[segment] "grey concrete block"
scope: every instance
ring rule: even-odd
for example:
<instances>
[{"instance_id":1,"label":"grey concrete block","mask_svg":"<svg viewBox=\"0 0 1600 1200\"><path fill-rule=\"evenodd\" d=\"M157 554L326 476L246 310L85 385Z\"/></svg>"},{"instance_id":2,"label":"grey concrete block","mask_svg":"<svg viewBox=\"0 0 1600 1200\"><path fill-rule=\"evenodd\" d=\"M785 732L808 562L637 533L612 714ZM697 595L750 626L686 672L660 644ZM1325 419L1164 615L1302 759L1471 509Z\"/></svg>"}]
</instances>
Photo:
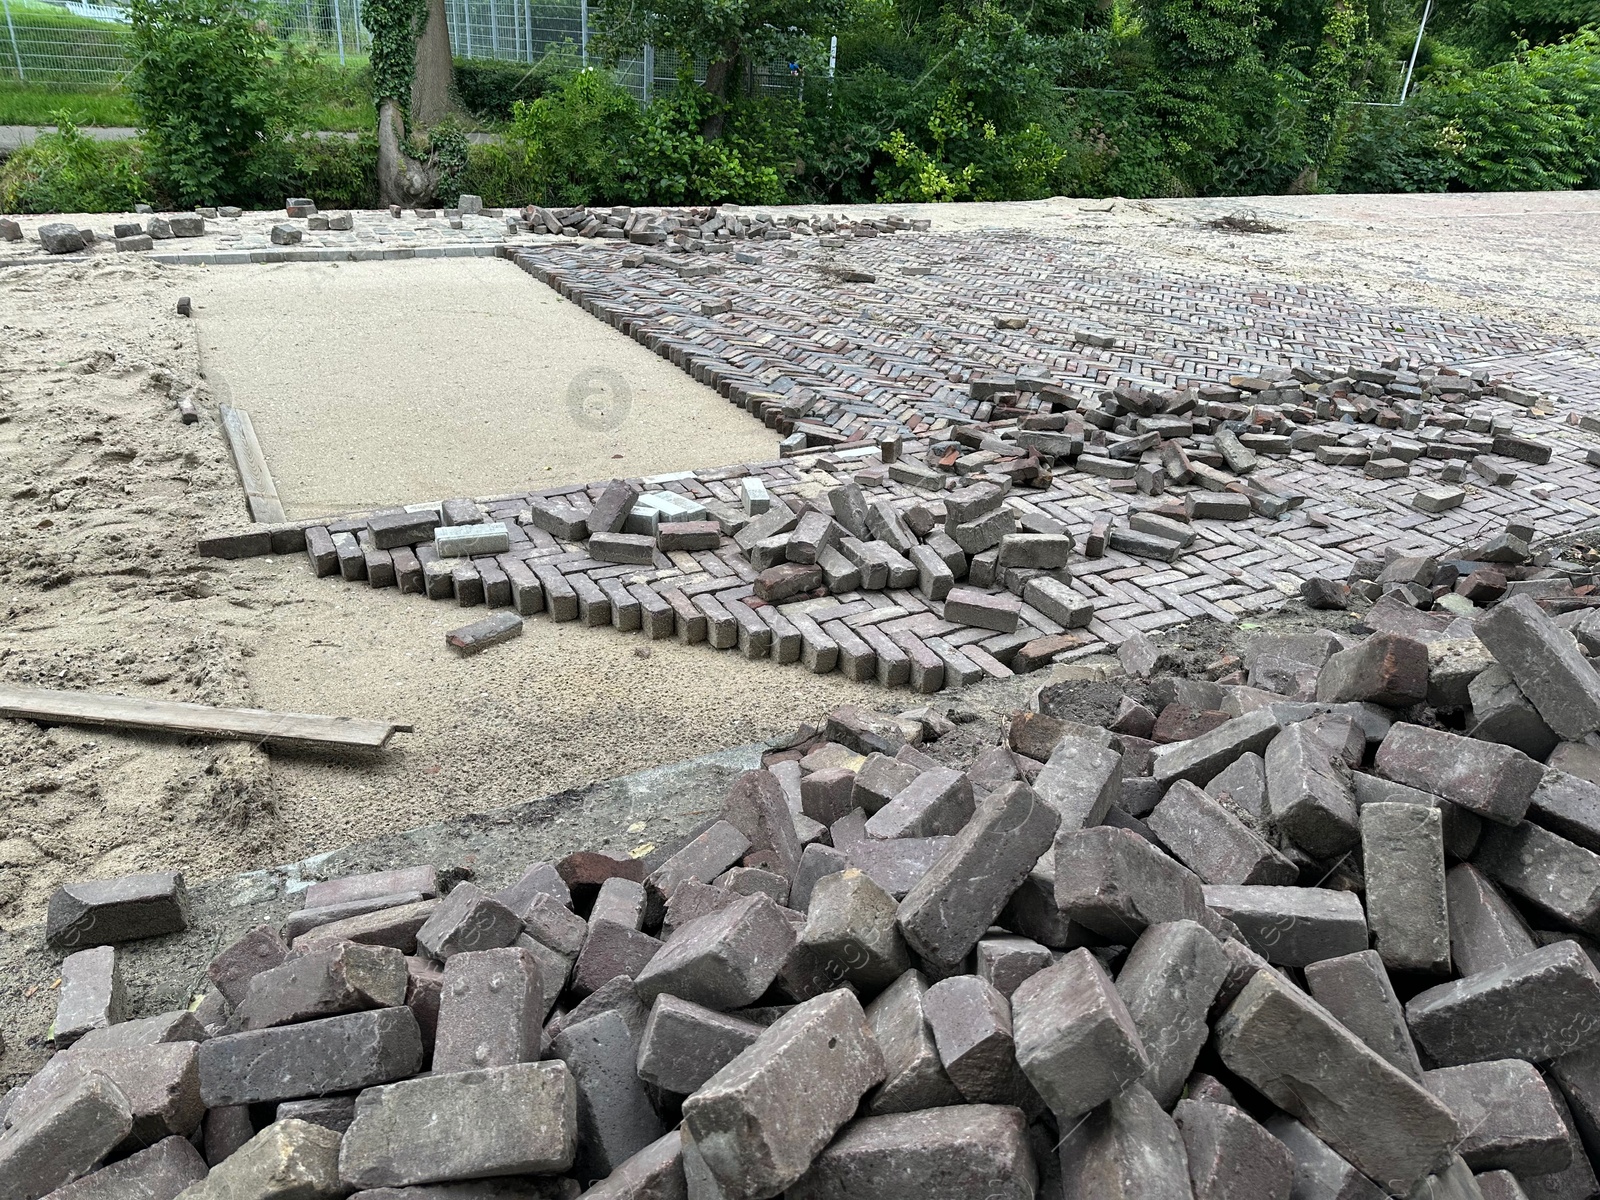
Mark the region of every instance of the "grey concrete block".
<instances>
[{"instance_id":1,"label":"grey concrete block","mask_svg":"<svg viewBox=\"0 0 1600 1200\"><path fill-rule=\"evenodd\" d=\"M463 882L441 901L416 934L417 945L423 953L442 961L459 952L498 948L510 945L521 931L521 923L514 913L471 883Z\"/></svg>"},{"instance_id":2,"label":"grey concrete block","mask_svg":"<svg viewBox=\"0 0 1600 1200\"><path fill-rule=\"evenodd\" d=\"M234 1029L257 1030L363 1010L395 1007L405 1003L408 977L404 957L398 949L346 943L306 952L252 978L245 997L234 1013Z\"/></svg>"},{"instance_id":3,"label":"grey concrete block","mask_svg":"<svg viewBox=\"0 0 1600 1200\"><path fill-rule=\"evenodd\" d=\"M897 1200L901 1197L941 1200L980 1196L987 1200L1032 1200L1039 1182L1023 1114L1012 1108L986 1105L964 1105L951 1108L867 1117L854 1122L818 1156L806 1174L785 1192L786 1200L855 1200L858 1196Z\"/></svg>"},{"instance_id":4,"label":"grey concrete block","mask_svg":"<svg viewBox=\"0 0 1600 1200\"><path fill-rule=\"evenodd\" d=\"M1065 1134L1059 1148L1064 1200L1190 1200L1191 1194L1186 1148L1177 1126L1144 1087L1134 1083L1091 1112Z\"/></svg>"},{"instance_id":5,"label":"grey concrete block","mask_svg":"<svg viewBox=\"0 0 1600 1200\"><path fill-rule=\"evenodd\" d=\"M812 891L800 944L823 960L838 963L838 971L829 973L852 982L873 993L887 987L911 967L910 956L896 921L897 903L862 871L851 868L819 880Z\"/></svg>"},{"instance_id":6,"label":"grey concrete block","mask_svg":"<svg viewBox=\"0 0 1600 1200\"><path fill-rule=\"evenodd\" d=\"M612 1173L583 1193L583 1200L689 1200L688 1184L684 1173L681 1132L674 1129L638 1152L616 1168ZM391 1200L408 1200L397 1195ZM428 1196L418 1200L434 1200Z\"/></svg>"},{"instance_id":7,"label":"grey concrete block","mask_svg":"<svg viewBox=\"0 0 1600 1200\"><path fill-rule=\"evenodd\" d=\"M1191 1098L1179 1101L1171 1113L1183 1139L1194 1200L1290 1200L1295 1171L1294 1160L1287 1147L1238 1107L1225 1103L1210 1103Z\"/></svg>"},{"instance_id":8,"label":"grey concrete block","mask_svg":"<svg viewBox=\"0 0 1600 1200\"><path fill-rule=\"evenodd\" d=\"M1600 856L1593 853L1527 820L1512 828L1489 826L1474 856L1474 865L1491 880L1573 928L1593 934L1600 933Z\"/></svg>"},{"instance_id":9,"label":"grey concrete block","mask_svg":"<svg viewBox=\"0 0 1600 1200\"><path fill-rule=\"evenodd\" d=\"M578 1167L585 1177L602 1178L631 1156L659 1138L666 1130L637 1071L641 1040L620 1012L613 1011L566 1023L552 1039L551 1053L569 1068L577 1091Z\"/></svg>"},{"instance_id":10,"label":"grey concrete block","mask_svg":"<svg viewBox=\"0 0 1600 1200\"><path fill-rule=\"evenodd\" d=\"M639 1044L637 1063L638 1077L662 1089L689 1096L758 1038L763 1027L732 1014L720 1013L664 993L656 998Z\"/></svg>"},{"instance_id":11,"label":"grey concrete block","mask_svg":"<svg viewBox=\"0 0 1600 1200\"><path fill-rule=\"evenodd\" d=\"M393 946L405 953L415 953L417 946L417 934L439 905L438 900L422 900L328 922L295 937L291 947L296 951L303 951L317 946L330 945L342 941L352 941L364 944Z\"/></svg>"},{"instance_id":12,"label":"grey concrete block","mask_svg":"<svg viewBox=\"0 0 1600 1200\"><path fill-rule=\"evenodd\" d=\"M974 954L975 974L1009 998L1024 980L1052 965L1054 960L1050 949L1028 938L1009 934L995 934L979 939Z\"/></svg>"},{"instance_id":13,"label":"grey concrete block","mask_svg":"<svg viewBox=\"0 0 1600 1200\"><path fill-rule=\"evenodd\" d=\"M1194 921L1180 921L1151 925L1139 936L1117 976L1115 985L1143 1044L1151 1065L1141 1081L1163 1108L1169 1108L1178 1099L1209 1034L1207 1016L1228 972L1228 961L1217 938Z\"/></svg>"},{"instance_id":14,"label":"grey concrete block","mask_svg":"<svg viewBox=\"0 0 1600 1200\"><path fill-rule=\"evenodd\" d=\"M1358 645L1335 654L1322 665L1318 678L1315 699L1321 703L1367 701L1393 708L1401 708L1424 701L1428 696L1429 673L1429 652L1425 643L1397 634L1380 633L1370 636Z\"/></svg>"},{"instance_id":15,"label":"grey concrete block","mask_svg":"<svg viewBox=\"0 0 1600 1200\"><path fill-rule=\"evenodd\" d=\"M541 1025L548 1007L540 968L532 952L514 946L455 954L445 964L432 1069L437 1074L505 1066L539 1059Z\"/></svg>"},{"instance_id":16,"label":"grey concrete block","mask_svg":"<svg viewBox=\"0 0 1600 1200\"><path fill-rule=\"evenodd\" d=\"M795 930L767 896L751 896L738 901L723 910L695 920L679 930L635 978L635 990L642 1002L651 1003L664 992L717 1010L735 1009L755 1002L773 982L796 940Z\"/></svg>"},{"instance_id":17,"label":"grey concrete block","mask_svg":"<svg viewBox=\"0 0 1600 1200\"><path fill-rule=\"evenodd\" d=\"M1349 850L1359 843L1358 817L1347 767L1331 755L1327 746L1303 723L1286 727L1268 746L1265 756L1269 808L1274 822L1295 844L1316 858L1330 858Z\"/></svg>"},{"instance_id":18,"label":"grey concrete block","mask_svg":"<svg viewBox=\"0 0 1600 1200\"><path fill-rule=\"evenodd\" d=\"M1468 686L1468 697L1473 717L1467 733L1475 739L1509 745L1536 759L1543 759L1556 747L1558 739L1503 666L1492 664L1475 677Z\"/></svg>"},{"instance_id":19,"label":"grey concrete block","mask_svg":"<svg viewBox=\"0 0 1600 1200\"><path fill-rule=\"evenodd\" d=\"M1043 1108L1037 1094L1018 1064L1010 1003L990 984L973 975L955 975L932 985L923 997L923 1012L947 1077L968 1103L1013 1105L1032 1112Z\"/></svg>"},{"instance_id":20,"label":"grey concrete block","mask_svg":"<svg viewBox=\"0 0 1600 1200\"><path fill-rule=\"evenodd\" d=\"M1046 764L1033 781L1033 788L1041 800L1060 813L1062 832L1072 832L1099 824L1111 806L1119 802L1124 769L1121 754L1081 737L1063 736L1052 746Z\"/></svg>"},{"instance_id":21,"label":"grey concrete block","mask_svg":"<svg viewBox=\"0 0 1600 1200\"><path fill-rule=\"evenodd\" d=\"M133 1122L131 1107L125 1095L109 1080L92 1074L51 1095L31 1113L13 1125L0 1140L0 1200L36 1200L86 1174L130 1133Z\"/></svg>"},{"instance_id":22,"label":"grey concrete block","mask_svg":"<svg viewBox=\"0 0 1600 1200\"><path fill-rule=\"evenodd\" d=\"M1384 1200L1390 1194L1376 1185L1346 1160L1292 1117L1279 1113L1268 1119L1265 1127L1289 1152L1293 1161L1293 1181L1291 1195L1296 1200Z\"/></svg>"},{"instance_id":23,"label":"grey concrete block","mask_svg":"<svg viewBox=\"0 0 1600 1200\"><path fill-rule=\"evenodd\" d=\"M1326 959L1354 953L1367 947L1369 932L1360 900L1355 894L1318 888L1213 885L1204 887L1205 904L1214 912L1237 926L1249 946L1269 961L1280 966L1301 967Z\"/></svg>"},{"instance_id":24,"label":"grey concrete block","mask_svg":"<svg viewBox=\"0 0 1600 1200\"><path fill-rule=\"evenodd\" d=\"M1378 1055L1409 1077L1422 1081L1422 1068L1405 1019L1405 1014L1380 957L1375 951L1367 950L1314 962L1304 969L1311 996Z\"/></svg>"},{"instance_id":25,"label":"grey concrete block","mask_svg":"<svg viewBox=\"0 0 1600 1200\"><path fill-rule=\"evenodd\" d=\"M875 812L866 823L867 836L885 839L953 835L963 827L974 813L974 799L971 783L963 773L939 765L921 772L889 802Z\"/></svg>"},{"instance_id":26,"label":"grey concrete block","mask_svg":"<svg viewBox=\"0 0 1600 1200\"><path fill-rule=\"evenodd\" d=\"M173 1135L50 1193L50 1200L172 1200L188 1186L204 1178L207 1172L205 1160L186 1138Z\"/></svg>"},{"instance_id":27,"label":"grey concrete block","mask_svg":"<svg viewBox=\"0 0 1600 1200\"><path fill-rule=\"evenodd\" d=\"M1192 783L1181 779L1170 786L1161 801L1144 819L1176 858L1195 873L1203 883L1288 885L1296 882L1300 870L1243 821Z\"/></svg>"},{"instance_id":28,"label":"grey concrete block","mask_svg":"<svg viewBox=\"0 0 1600 1200\"><path fill-rule=\"evenodd\" d=\"M629 926L603 920L590 924L587 937L574 965L571 983L572 988L578 995L588 995L620 975L635 979L661 951L662 942Z\"/></svg>"},{"instance_id":29,"label":"grey concrete block","mask_svg":"<svg viewBox=\"0 0 1600 1200\"><path fill-rule=\"evenodd\" d=\"M921 955L949 969L964 960L1050 847L1061 820L1056 809L1042 803L1026 784L1013 783L984 798L972 818L933 864L905 893L898 910L898 922L909 944Z\"/></svg>"},{"instance_id":30,"label":"grey concrete block","mask_svg":"<svg viewBox=\"0 0 1600 1200\"><path fill-rule=\"evenodd\" d=\"M205 1111L200 1094L196 1042L175 1042L142 1047L74 1051L51 1059L18 1095L7 1118L13 1125L26 1119L48 1097L91 1075L106 1078L121 1091L132 1111L133 1123L125 1148L147 1146L170 1136L190 1136L199 1126Z\"/></svg>"},{"instance_id":31,"label":"grey concrete block","mask_svg":"<svg viewBox=\"0 0 1600 1200\"><path fill-rule=\"evenodd\" d=\"M276 1121L256 1135L200 1180L179 1194L182 1200L316 1200L341 1196L343 1192L339 1176L340 1134L318 1125L292 1119Z\"/></svg>"},{"instance_id":32,"label":"grey concrete block","mask_svg":"<svg viewBox=\"0 0 1600 1200\"><path fill-rule=\"evenodd\" d=\"M884 1064L858 1001L847 991L833 991L794 1007L683 1104L684 1128L703 1158L707 1170L730 1200L762 1200L796 1183L855 1112L862 1096L884 1078Z\"/></svg>"},{"instance_id":33,"label":"grey concrete block","mask_svg":"<svg viewBox=\"0 0 1600 1200\"><path fill-rule=\"evenodd\" d=\"M589 913L590 922L609 921L629 928L638 929L642 927L646 905L646 898L644 885L636 881L620 877L613 877L603 881Z\"/></svg>"},{"instance_id":34,"label":"grey concrete block","mask_svg":"<svg viewBox=\"0 0 1600 1200\"><path fill-rule=\"evenodd\" d=\"M1450 973L1450 934L1447 908L1442 816L1438 808L1407 804L1371 803L1360 810L1367 917L1377 951L1388 969Z\"/></svg>"},{"instance_id":35,"label":"grey concrete block","mask_svg":"<svg viewBox=\"0 0 1600 1200\"><path fill-rule=\"evenodd\" d=\"M1055 881L1058 910L1067 918L1107 938L1127 945L1148 925L1181 919L1204 921L1206 902L1202 883L1187 869L1133 831L1100 826L1056 837Z\"/></svg>"},{"instance_id":36,"label":"grey concrete block","mask_svg":"<svg viewBox=\"0 0 1600 1200\"><path fill-rule=\"evenodd\" d=\"M1513 1058L1478 1062L1426 1071L1422 1083L1452 1110L1465 1135L1458 1151L1472 1170L1504 1169L1520 1175L1544 1175L1563 1171L1571 1165L1572 1153L1568 1130L1542 1076L1533 1064Z\"/></svg>"},{"instance_id":37,"label":"grey concrete block","mask_svg":"<svg viewBox=\"0 0 1600 1200\"><path fill-rule=\"evenodd\" d=\"M1600 679L1569 633L1557 627L1530 596L1515 596L1498 604L1476 624L1476 632L1497 660L1509 673L1552 730L1562 738L1575 741L1600 728Z\"/></svg>"},{"instance_id":38,"label":"grey concrete block","mask_svg":"<svg viewBox=\"0 0 1600 1200\"><path fill-rule=\"evenodd\" d=\"M342 1134L354 1120L356 1097L352 1094L339 1096L323 1097L283 1102L276 1107L275 1120L301 1120Z\"/></svg>"},{"instance_id":39,"label":"grey concrete block","mask_svg":"<svg viewBox=\"0 0 1600 1200\"><path fill-rule=\"evenodd\" d=\"M1382 1180L1387 1189L1403 1193L1424 1176L1447 1166L1463 1132L1447 1108L1424 1088L1384 1060L1301 991L1271 971L1258 971L1215 1025L1215 1044L1224 1063L1370 1178Z\"/></svg>"},{"instance_id":40,"label":"grey concrete block","mask_svg":"<svg viewBox=\"0 0 1600 1200\"><path fill-rule=\"evenodd\" d=\"M740 861L751 848L751 839L727 820L720 820L678 850L647 877L646 884L651 891L668 900L683 883L690 881L707 884Z\"/></svg>"},{"instance_id":41,"label":"grey concrete block","mask_svg":"<svg viewBox=\"0 0 1600 1200\"><path fill-rule=\"evenodd\" d=\"M1279 733L1280 723L1270 708L1260 708L1237 717L1198 737L1163 748L1153 762L1152 775L1165 786L1181 778L1200 785L1208 782L1245 754L1262 754Z\"/></svg>"},{"instance_id":42,"label":"grey concrete block","mask_svg":"<svg viewBox=\"0 0 1600 1200\"><path fill-rule=\"evenodd\" d=\"M541 893L523 910L524 936L531 937L571 961L580 953L588 933L588 924L560 902L553 894ZM552 981L545 980L543 989L547 1000L553 998Z\"/></svg>"},{"instance_id":43,"label":"grey concrete block","mask_svg":"<svg viewBox=\"0 0 1600 1200\"><path fill-rule=\"evenodd\" d=\"M799 864L801 849L786 796L780 783L768 770L746 771L735 780L724 803L723 817L750 840L750 850L745 865L761 865L777 871L792 880ZM750 856L756 856L760 861L752 861Z\"/></svg>"},{"instance_id":44,"label":"grey concrete block","mask_svg":"<svg viewBox=\"0 0 1600 1200\"><path fill-rule=\"evenodd\" d=\"M570 890L552 862L542 862L529 865L514 883L494 894L494 898L521 918L540 895L550 895L561 905L570 908L572 901Z\"/></svg>"},{"instance_id":45,"label":"grey concrete block","mask_svg":"<svg viewBox=\"0 0 1600 1200\"><path fill-rule=\"evenodd\" d=\"M123 1049L177 1042L196 1042L205 1040L208 1035L204 1027L192 1012L184 1009L151 1017L122 1022L102 1028L91 1030L74 1043L73 1049L79 1051L94 1049Z\"/></svg>"},{"instance_id":46,"label":"grey concrete block","mask_svg":"<svg viewBox=\"0 0 1600 1200\"><path fill-rule=\"evenodd\" d=\"M208 1108L298 1098L360 1089L406 1077L420 1069L423 1054L420 1029L410 1008L390 1008L337 1016L295 1025L224 1035L199 1044L199 1067L202 1098Z\"/></svg>"},{"instance_id":47,"label":"grey concrete block","mask_svg":"<svg viewBox=\"0 0 1600 1200\"><path fill-rule=\"evenodd\" d=\"M1557 942L1521 956L1505 966L1434 987L1415 995L1406 1006L1407 1021L1420 1048L1438 1067L1496 1058L1524 1058L1534 1061L1555 1058L1579 1048L1600 1029L1600 974L1576 943Z\"/></svg>"},{"instance_id":48,"label":"grey concrete block","mask_svg":"<svg viewBox=\"0 0 1600 1200\"><path fill-rule=\"evenodd\" d=\"M1267 802L1265 764L1260 754L1249 753L1242 755L1206 783L1204 789L1209 797L1220 801L1224 795L1236 806L1258 822L1266 818L1269 812Z\"/></svg>"},{"instance_id":49,"label":"grey concrete block","mask_svg":"<svg viewBox=\"0 0 1600 1200\"><path fill-rule=\"evenodd\" d=\"M1580 777L1552 768L1545 771L1530 801L1529 819L1590 851L1600 851L1600 786Z\"/></svg>"},{"instance_id":50,"label":"grey concrete block","mask_svg":"<svg viewBox=\"0 0 1600 1200\"><path fill-rule=\"evenodd\" d=\"M1446 878L1447 902L1453 964L1464 977L1503 966L1536 948L1538 944L1523 918L1508 902L1498 888L1474 865L1463 863L1449 869Z\"/></svg>"},{"instance_id":51,"label":"grey concrete block","mask_svg":"<svg viewBox=\"0 0 1600 1200\"><path fill-rule=\"evenodd\" d=\"M1511 1172L1498 1170L1480 1174L1474 1177L1480 1191L1481 1200L1529 1200L1528 1193L1523 1190L1516 1177Z\"/></svg>"},{"instance_id":52,"label":"grey concrete block","mask_svg":"<svg viewBox=\"0 0 1600 1200\"><path fill-rule=\"evenodd\" d=\"M1069 1124L1144 1076L1151 1064L1132 1018L1108 975L1086 948L1069 952L1055 966L1026 980L1011 997L1018 1064L1062 1124Z\"/></svg>"},{"instance_id":53,"label":"grey concrete block","mask_svg":"<svg viewBox=\"0 0 1600 1200\"><path fill-rule=\"evenodd\" d=\"M50 898L46 921L46 940L53 946L66 949L115 944L179 932L187 928L186 891L181 873L128 875L108 880L86 880L64 884Z\"/></svg>"},{"instance_id":54,"label":"grey concrete block","mask_svg":"<svg viewBox=\"0 0 1600 1200\"><path fill-rule=\"evenodd\" d=\"M929 983L921 973L912 969L884 991L865 1009L867 1022L884 1058L886 1078L867 1098L867 1112L878 1115L960 1104L963 1098L945 1071L924 1009Z\"/></svg>"},{"instance_id":55,"label":"grey concrete block","mask_svg":"<svg viewBox=\"0 0 1600 1200\"><path fill-rule=\"evenodd\" d=\"M103 945L69 954L61 964L61 985L58 993L56 1015L50 1031L56 1047L68 1047L91 1030L112 1026L123 1020L126 1004L124 987L114 947Z\"/></svg>"},{"instance_id":56,"label":"grey concrete block","mask_svg":"<svg viewBox=\"0 0 1600 1200\"><path fill-rule=\"evenodd\" d=\"M1411 724L1396 723L1383 740L1376 755L1376 767L1385 777L1438 795L1489 820L1514 826L1523 816L1544 772L1539 764L1513 748Z\"/></svg>"},{"instance_id":57,"label":"grey concrete block","mask_svg":"<svg viewBox=\"0 0 1600 1200\"><path fill-rule=\"evenodd\" d=\"M492 1175L561 1173L572 1167L577 1144L577 1088L565 1063L541 1062L420 1078L368 1089L358 1097L355 1117L339 1151L339 1179L346 1188L401 1186Z\"/></svg>"}]
</instances>

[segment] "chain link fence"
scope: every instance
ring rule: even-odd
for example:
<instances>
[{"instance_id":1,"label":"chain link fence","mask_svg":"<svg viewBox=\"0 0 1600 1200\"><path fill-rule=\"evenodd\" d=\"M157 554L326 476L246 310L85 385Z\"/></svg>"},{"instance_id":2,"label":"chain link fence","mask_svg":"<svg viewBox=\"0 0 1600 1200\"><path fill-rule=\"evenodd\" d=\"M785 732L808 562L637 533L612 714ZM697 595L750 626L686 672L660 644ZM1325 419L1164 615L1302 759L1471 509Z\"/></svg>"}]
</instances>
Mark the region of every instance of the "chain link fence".
<instances>
[{"instance_id":1,"label":"chain link fence","mask_svg":"<svg viewBox=\"0 0 1600 1200\"><path fill-rule=\"evenodd\" d=\"M72 0L0 0L0 81L44 88L102 89L118 87L132 67L128 52L128 20L125 8ZM591 8L587 0L445 0L452 49L455 56L536 64L552 52L568 54L577 63L590 66ZM362 21L362 0L286 0L275 9L274 26L279 38L306 51L347 64L366 60L371 38ZM647 49L642 56L624 60L615 67L619 81L643 103L676 84L680 65L675 56ZM781 62L756 72L756 84L764 94L798 96L805 82ZM704 80L705 63L695 63L695 79Z\"/></svg>"}]
</instances>

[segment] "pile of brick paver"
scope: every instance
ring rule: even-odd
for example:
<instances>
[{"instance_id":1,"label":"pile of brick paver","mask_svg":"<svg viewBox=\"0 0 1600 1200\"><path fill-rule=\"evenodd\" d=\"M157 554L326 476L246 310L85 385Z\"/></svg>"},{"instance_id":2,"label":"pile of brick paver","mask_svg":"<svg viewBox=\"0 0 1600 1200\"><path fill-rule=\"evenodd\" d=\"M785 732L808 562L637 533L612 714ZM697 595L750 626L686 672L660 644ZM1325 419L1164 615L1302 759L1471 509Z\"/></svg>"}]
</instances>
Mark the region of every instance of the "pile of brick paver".
<instances>
[{"instance_id":1,"label":"pile of brick paver","mask_svg":"<svg viewBox=\"0 0 1600 1200\"><path fill-rule=\"evenodd\" d=\"M205 537L200 551L221 556L306 553L318 575L507 611L451 633L449 644L467 653L517 635L532 614L684 641L926 693L1033 670L1206 614L1229 620L1280 603L1314 577L1344 577L1363 547L1443 549L1482 528L1484 503L1533 516L1512 484L1561 457L1559 470L1592 473L1569 439L1600 421L1556 427L1564 438L1532 437L1547 397L1463 368L1417 368L1394 361L1335 370L1301 365L1173 389L1123 382L1105 391L1067 388L1040 372L970 372L966 413L848 438L809 430L806 403L710 369L705 380L783 432L787 459L473 501L460 499ZM1422 537L1405 538L1369 519L1356 536L1319 501L1335 476L1407 488L1405 511ZM1551 587L1587 587L1587 572L1548 565L1515 560L1514 582L1543 574ZM1584 521L1587 505L1551 501L1546 535ZM597 314L628 329L626 312L601 306Z\"/></svg>"},{"instance_id":2,"label":"pile of brick paver","mask_svg":"<svg viewBox=\"0 0 1600 1200\"><path fill-rule=\"evenodd\" d=\"M1051 717L1051 690L978 749L931 707L884 717L847 706L777 742L697 829L641 859L582 850L493 882L423 864L314 883L284 925L254 928L210 962L210 988L191 1011L130 1014L119 977L119 945L186 930L182 876L147 875L65 885L51 900L45 937L66 954L48 1065L0 1101L0 1196L7 1200L321 1200L499 1200L503 1197L734 1200L1325 1200L1391 1196L1485 1200L1593 1196L1600 1145L1600 945L1600 677L1586 656L1600 647L1593 606L1504 579L1529 553L1518 529L1476 548L1503 567L1400 557L1346 585L1378 595L1364 635L1261 634L1218 679L1164 676L1150 639L1129 640L1119 706L1104 728Z\"/></svg>"}]
</instances>

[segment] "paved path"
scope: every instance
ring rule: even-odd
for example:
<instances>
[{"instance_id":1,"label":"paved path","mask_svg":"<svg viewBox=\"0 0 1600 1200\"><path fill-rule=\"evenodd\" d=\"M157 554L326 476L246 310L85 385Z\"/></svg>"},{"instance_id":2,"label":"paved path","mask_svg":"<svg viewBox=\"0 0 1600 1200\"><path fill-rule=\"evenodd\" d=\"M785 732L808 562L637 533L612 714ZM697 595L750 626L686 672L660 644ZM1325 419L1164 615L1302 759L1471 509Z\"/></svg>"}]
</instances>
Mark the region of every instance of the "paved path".
<instances>
[{"instance_id":1,"label":"paved path","mask_svg":"<svg viewBox=\"0 0 1600 1200\"><path fill-rule=\"evenodd\" d=\"M783 461L656 476L647 485L732 510L742 474L759 474L775 495L799 505L870 466L881 435L902 434L910 457L990 414L969 388L975 373L1035 371L1076 398L1090 399L1123 382L1182 388L1299 365L1343 370L1392 358L1414 368L1440 364L1475 368L1546 394L1533 411L1486 397L1431 431L1499 418L1554 450L1546 465L1482 456L1515 477L1505 484L1468 474L1462 506L1430 515L1411 506L1418 488L1437 484L1449 460L1418 453L1406 478L1368 479L1360 467L1326 466L1304 451L1265 459L1253 478L1309 497L1279 520L1195 521L1196 542L1172 565L1115 552L1073 562L1073 589L1097 608L1072 653L1085 653L1203 615L1234 621L1278 604L1311 575L1345 576L1354 560L1393 550L1454 550L1518 517L1547 535L1578 530L1600 518L1600 474L1583 457L1600 439L1562 418L1600 415L1600 362L1591 340L1595 248L1569 235L1594 204L1588 196L1498 200L1497 204L1401 197L1383 229L1353 237L1384 207L1370 197L1257 201L1294 235L1242 235L1207 224L1238 203L1086 204L1051 218L1049 205L950 208L946 230L852 239L831 249L812 239L730 245L719 272L688 279L666 265L622 266L628 244L518 234L493 215L448 222L362 213L349 233L308 232L301 248L271 248L265 237L277 214L249 214L189 243L162 243L157 259L214 262L503 254L584 308L746 407L764 411L781 434L799 433L814 449ZM569 616L775 656L801 629L813 669L833 669L864 639L882 665L907 652L942 662L946 682L1001 673L1018 640L1062 634L1059 624L1027 607L1020 633L997 635L944 620L941 604L906 589L805 600L748 613L754 570L734 548L662 556L646 570L594 562L576 545L529 527L514 556L577 594ZM1083 544L1093 521L1153 503L1124 485L1063 467L1046 489L1018 489L1015 509L1063 524ZM932 498L876 472L868 482L902 509ZM1334 426L1347 443L1388 437L1373 425ZM491 516L515 518L532 493L494 500ZM586 505L599 485L545 491ZM1085 325L1112 339L1111 346L1086 345L1076 334ZM38 259L25 241L11 253Z\"/></svg>"}]
</instances>

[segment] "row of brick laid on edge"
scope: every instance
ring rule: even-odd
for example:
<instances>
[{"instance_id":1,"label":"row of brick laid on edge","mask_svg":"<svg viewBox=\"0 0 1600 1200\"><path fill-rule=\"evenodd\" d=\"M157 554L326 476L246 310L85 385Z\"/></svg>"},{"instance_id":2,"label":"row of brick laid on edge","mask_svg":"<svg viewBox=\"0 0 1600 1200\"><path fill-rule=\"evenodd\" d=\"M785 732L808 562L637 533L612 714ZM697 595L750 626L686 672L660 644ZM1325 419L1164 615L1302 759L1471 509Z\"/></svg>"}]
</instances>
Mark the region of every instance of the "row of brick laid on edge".
<instances>
[{"instance_id":1,"label":"row of brick laid on edge","mask_svg":"<svg viewBox=\"0 0 1600 1200\"><path fill-rule=\"evenodd\" d=\"M1325 454L1361 422L1417 433L1409 448L1389 434L1384 463L1427 454L1458 473L1491 448L1540 462L1551 448L1512 433L1509 419L1478 412L1487 398L1536 399L1482 376L1354 366L1341 376L1300 369L1163 392L1128 384L1087 400L1035 376L974 375L968 390L990 420L952 427L946 440L885 435L875 443L806 448L846 481L811 500L795 496L784 462L527 493L480 503L458 500L205 537L200 552L220 556L306 551L318 573L448 599L685 640L927 692L1009 675L1097 648L1096 593L1075 581L1074 565L1111 552L1168 563L1181 563L1209 522L1277 524L1305 505L1309 492L1274 481L1259 468L1274 456ZM1086 534L1039 508L1057 481L1074 471L1105 479L1108 489L1149 498L1121 524L1090 513ZM729 395L770 420L798 422L804 409L730 384ZM1583 583L1528 552L1511 570ZM486 631L514 637L515 621L504 617L465 637L464 651L482 647ZM1314 604L1337 604L1342 593L1317 583ZM1428 488L1421 507L1444 502Z\"/></svg>"}]
</instances>

